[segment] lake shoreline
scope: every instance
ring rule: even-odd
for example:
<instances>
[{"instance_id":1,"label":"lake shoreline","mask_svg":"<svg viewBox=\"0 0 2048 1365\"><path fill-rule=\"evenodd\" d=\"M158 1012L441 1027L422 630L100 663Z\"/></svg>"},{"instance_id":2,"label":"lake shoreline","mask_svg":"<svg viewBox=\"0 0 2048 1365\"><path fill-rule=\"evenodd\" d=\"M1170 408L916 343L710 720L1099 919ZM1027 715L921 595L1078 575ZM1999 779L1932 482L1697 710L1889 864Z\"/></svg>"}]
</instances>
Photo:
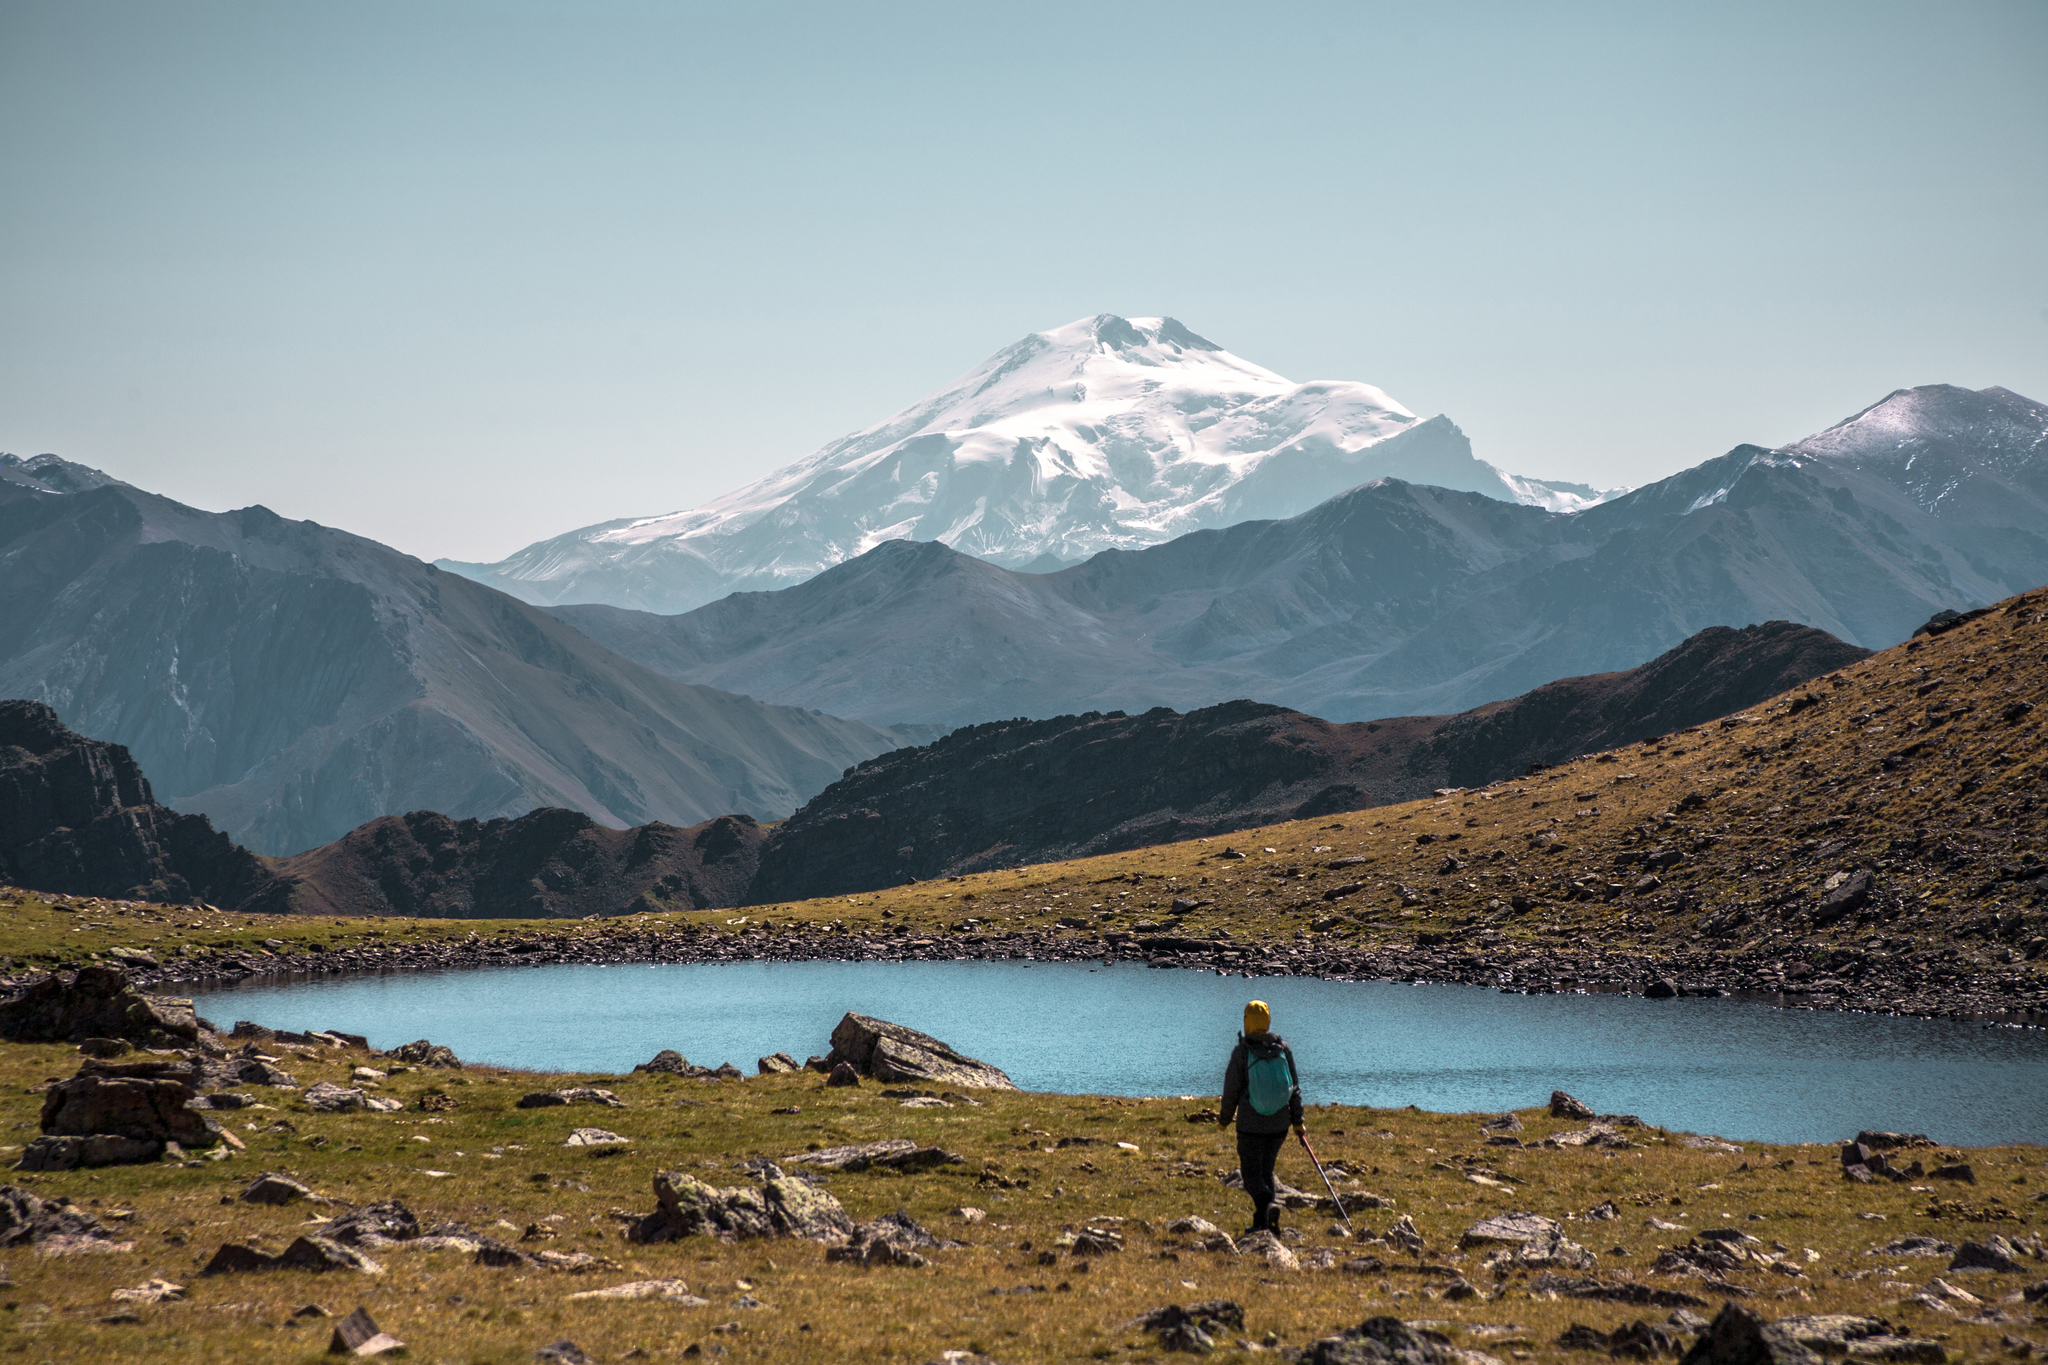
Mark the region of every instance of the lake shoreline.
<instances>
[{"instance_id":1,"label":"lake shoreline","mask_svg":"<svg viewBox=\"0 0 2048 1365\"><path fill-rule=\"evenodd\" d=\"M1145 963L1156 968L1202 970L1257 978L1283 976L1477 985L1515 993L1612 993L1728 996L1788 1007L2048 1027L2048 999L2017 970L2008 981L1994 970L1957 982L1932 981L1864 960L1854 974L1781 955L1672 954L1664 957L1618 952L1498 952L1460 947L1372 948L1198 939L1169 935L1086 938L1074 934L1031 933L903 939L890 936L755 930L737 933L613 931L599 935L546 933L459 943L351 947L321 952L277 953L261 950L173 959L157 967L130 966L129 977L145 988L217 989L240 984L404 972L532 965L680 965L764 961L904 962L953 960Z\"/></svg>"}]
</instances>

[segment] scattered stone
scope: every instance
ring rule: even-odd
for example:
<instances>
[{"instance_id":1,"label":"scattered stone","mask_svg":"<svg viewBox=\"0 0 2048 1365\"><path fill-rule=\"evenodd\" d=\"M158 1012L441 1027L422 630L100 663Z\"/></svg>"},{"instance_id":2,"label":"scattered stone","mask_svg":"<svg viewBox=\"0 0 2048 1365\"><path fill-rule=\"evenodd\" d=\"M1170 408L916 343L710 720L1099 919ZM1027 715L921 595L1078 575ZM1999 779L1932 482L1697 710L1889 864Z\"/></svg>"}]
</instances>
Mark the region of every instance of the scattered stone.
<instances>
[{"instance_id":1,"label":"scattered stone","mask_svg":"<svg viewBox=\"0 0 2048 1365\"><path fill-rule=\"evenodd\" d=\"M565 1338L542 1347L535 1352L534 1358L548 1365L594 1365L591 1359L570 1340Z\"/></svg>"},{"instance_id":2,"label":"scattered stone","mask_svg":"<svg viewBox=\"0 0 2048 1365\"><path fill-rule=\"evenodd\" d=\"M1454 1349L1446 1335L1423 1328L1413 1328L1390 1316L1369 1318L1358 1326L1315 1342L1299 1357L1303 1365L1462 1365L1461 1354Z\"/></svg>"},{"instance_id":3,"label":"scattered stone","mask_svg":"<svg viewBox=\"0 0 2048 1365\"><path fill-rule=\"evenodd\" d=\"M11 1185L0 1185L0 1248L28 1246L46 1255L58 1255L97 1252L124 1252L134 1249L134 1241L117 1241L98 1220L66 1204L58 1204Z\"/></svg>"},{"instance_id":4,"label":"scattered stone","mask_svg":"<svg viewBox=\"0 0 2048 1365\"><path fill-rule=\"evenodd\" d=\"M1299 1257L1270 1230L1258 1230L1248 1234L1236 1242L1236 1253L1242 1257L1259 1257L1264 1259L1270 1267L1281 1270L1296 1271L1300 1269Z\"/></svg>"},{"instance_id":5,"label":"scattered stone","mask_svg":"<svg viewBox=\"0 0 2048 1365\"><path fill-rule=\"evenodd\" d=\"M857 1172L874 1166L905 1172L962 1164L963 1158L957 1154L935 1147L921 1147L912 1139L886 1139L871 1143L838 1146L792 1155L782 1159L784 1164L816 1167L825 1170Z\"/></svg>"},{"instance_id":6,"label":"scattered stone","mask_svg":"<svg viewBox=\"0 0 2048 1365\"><path fill-rule=\"evenodd\" d=\"M1202 1354L1212 1353L1227 1332L1243 1330L1244 1316L1242 1306L1231 1300L1214 1300L1185 1306L1170 1304L1148 1311L1125 1326L1156 1334L1162 1350Z\"/></svg>"},{"instance_id":7,"label":"scattered stone","mask_svg":"<svg viewBox=\"0 0 2048 1365\"><path fill-rule=\"evenodd\" d=\"M240 1197L243 1202L280 1206L298 1199L321 1199L311 1188L292 1178L275 1172L263 1174L244 1189Z\"/></svg>"},{"instance_id":8,"label":"scattered stone","mask_svg":"<svg viewBox=\"0 0 2048 1365\"><path fill-rule=\"evenodd\" d=\"M999 1069L962 1054L940 1040L907 1027L849 1012L831 1032L832 1049L826 1060L835 1067L833 1083L837 1083L837 1065L850 1065L857 1075L885 1082L941 1084L966 1088L1017 1089L1011 1079Z\"/></svg>"},{"instance_id":9,"label":"scattered stone","mask_svg":"<svg viewBox=\"0 0 2048 1365\"><path fill-rule=\"evenodd\" d=\"M114 1301L151 1304L165 1302L182 1301L185 1291L185 1287L163 1279L152 1279L139 1286L112 1290L111 1297Z\"/></svg>"},{"instance_id":10,"label":"scattered stone","mask_svg":"<svg viewBox=\"0 0 2048 1365\"><path fill-rule=\"evenodd\" d=\"M1725 1304L1683 1359L1683 1365L1820 1365L1820 1357L1779 1325L1767 1322L1758 1314L1730 1302Z\"/></svg>"},{"instance_id":11,"label":"scattered stone","mask_svg":"<svg viewBox=\"0 0 2048 1365\"><path fill-rule=\"evenodd\" d=\"M1894 1240L1879 1247L1869 1250L1864 1254L1874 1256L1945 1256L1953 1254L1957 1249L1955 1244L1938 1239L1921 1236L1911 1236Z\"/></svg>"},{"instance_id":12,"label":"scattered stone","mask_svg":"<svg viewBox=\"0 0 2048 1365\"><path fill-rule=\"evenodd\" d=\"M1595 1112L1588 1106L1560 1090L1552 1092L1549 1108L1551 1117L1584 1121L1595 1118Z\"/></svg>"},{"instance_id":13,"label":"scattered stone","mask_svg":"<svg viewBox=\"0 0 2048 1365\"><path fill-rule=\"evenodd\" d=\"M709 1305L709 1301L691 1294L687 1283L680 1279L661 1279L626 1283L605 1288L572 1293L566 1297L571 1300L604 1299L626 1299L633 1300L657 1298L686 1307L701 1307Z\"/></svg>"},{"instance_id":14,"label":"scattered stone","mask_svg":"<svg viewBox=\"0 0 2048 1365\"><path fill-rule=\"evenodd\" d=\"M1470 1226L1461 1237L1459 1245L1463 1249L1486 1245L1516 1245L1535 1239L1553 1237L1562 1233L1561 1225L1552 1220L1526 1211L1495 1215Z\"/></svg>"},{"instance_id":15,"label":"scattered stone","mask_svg":"<svg viewBox=\"0 0 2048 1365\"><path fill-rule=\"evenodd\" d=\"M1681 1145L1697 1150L1735 1154L1739 1154L1744 1150L1741 1146L1712 1137L1687 1134L1679 1138Z\"/></svg>"},{"instance_id":16,"label":"scattered stone","mask_svg":"<svg viewBox=\"0 0 2048 1365\"><path fill-rule=\"evenodd\" d=\"M387 1055L397 1060L415 1066L460 1069L464 1066L451 1049L422 1039L391 1050Z\"/></svg>"},{"instance_id":17,"label":"scattered stone","mask_svg":"<svg viewBox=\"0 0 2048 1365\"><path fill-rule=\"evenodd\" d=\"M915 1268L929 1264L921 1251L957 1247L960 1243L938 1238L901 1210L854 1227L847 1243L827 1251L827 1261L853 1262L865 1265L890 1265Z\"/></svg>"},{"instance_id":18,"label":"scattered stone","mask_svg":"<svg viewBox=\"0 0 2048 1365\"><path fill-rule=\"evenodd\" d=\"M1560 1347L1572 1350L1604 1351L1617 1358L1644 1360L1663 1355L1680 1355L1681 1347L1676 1335L1661 1327L1637 1319L1609 1333L1583 1324L1573 1323L1556 1341Z\"/></svg>"},{"instance_id":19,"label":"scattered stone","mask_svg":"<svg viewBox=\"0 0 2048 1365\"><path fill-rule=\"evenodd\" d=\"M1594 1207L1580 1216L1587 1221L1607 1221L1619 1219L1619 1210L1612 1202L1608 1201Z\"/></svg>"},{"instance_id":20,"label":"scattered stone","mask_svg":"<svg viewBox=\"0 0 2048 1365\"><path fill-rule=\"evenodd\" d=\"M853 1223L835 1197L797 1177L770 1177L758 1188L718 1189L682 1172L659 1172L652 1178L658 1209L628 1229L628 1239L640 1243L664 1242L693 1235L709 1235L726 1241L757 1237L796 1236L835 1246L845 1242L853 1231Z\"/></svg>"},{"instance_id":21,"label":"scattered stone","mask_svg":"<svg viewBox=\"0 0 2048 1365\"><path fill-rule=\"evenodd\" d=\"M423 1113L437 1113L453 1111L459 1107L457 1101L440 1088L434 1087L422 1092L417 1100L417 1108Z\"/></svg>"},{"instance_id":22,"label":"scattered stone","mask_svg":"<svg viewBox=\"0 0 2048 1365\"><path fill-rule=\"evenodd\" d=\"M563 1106L580 1103L596 1104L608 1107L627 1107L611 1090L594 1087L579 1086L527 1094L517 1101L516 1107L523 1109Z\"/></svg>"},{"instance_id":23,"label":"scattered stone","mask_svg":"<svg viewBox=\"0 0 2048 1365\"><path fill-rule=\"evenodd\" d=\"M404 1343L380 1330L364 1308L359 1306L336 1324L328 1350L329 1354L349 1354L361 1357L370 1357L404 1349ZM310 1316L306 1309L300 1309L294 1316ZM324 1311L310 1305L319 1316L325 1316Z\"/></svg>"},{"instance_id":24,"label":"scattered stone","mask_svg":"<svg viewBox=\"0 0 2048 1365\"><path fill-rule=\"evenodd\" d=\"M1707 1300L1686 1292L1649 1286L1633 1282L1609 1283L1592 1276L1568 1276L1546 1273L1534 1276L1527 1284L1531 1294L1553 1294L1559 1297L1633 1305L1681 1309L1707 1307Z\"/></svg>"},{"instance_id":25,"label":"scattered stone","mask_svg":"<svg viewBox=\"0 0 2048 1365\"><path fill-rule=\"evenodd\" d=\"M1503 1276L1514 1270L1552 1270L1565 1269L1590 1270L1597 1266L1597 1257L1586 1248L1564 1237L1560 1231L1554 1230L1528 1238L1514 1245L1503 1247L1487 1256L1482 1262L1482 1268Z\"/></svg>"},{"instance_id":26,"label":"scattered stone","mask_svg":"<svg viewBox=\"0 0 2048 1365\"><path fill-rule=\"evenodd\" d=\"M331 1219L318 1230L317 1236L346 1245L377 1247L419 1239L421 1231L417 1218L400 1202L393 1200L365 1206Z\"/></svg>"},{"instance_id":27,"label":"scattered stone","mask_svg":"<svg viewBox=\"0 0 2048 1365\"><path fill-rule=\"evenodd\" d=\"M570 1147L619 1147L630 1144L630 1138L595 1127L578 1127L569 1134L562 1145Z\"/></svg>"},{"instance_id":28,"label":"scattered stone","mask_svg":"<svg viewBox=\"0 0 2048 1365\"><path fill-rule=\"evenodd\" d=\"M1965 1241L1957 1251L1948 1268L1952 1271L1978 1271L2002 1273L2025 1273L2026 1268L2017 1258L2017 1251L2004 1237L1992 1236L1983 1242Z\"/></svg>"}]
</instances>

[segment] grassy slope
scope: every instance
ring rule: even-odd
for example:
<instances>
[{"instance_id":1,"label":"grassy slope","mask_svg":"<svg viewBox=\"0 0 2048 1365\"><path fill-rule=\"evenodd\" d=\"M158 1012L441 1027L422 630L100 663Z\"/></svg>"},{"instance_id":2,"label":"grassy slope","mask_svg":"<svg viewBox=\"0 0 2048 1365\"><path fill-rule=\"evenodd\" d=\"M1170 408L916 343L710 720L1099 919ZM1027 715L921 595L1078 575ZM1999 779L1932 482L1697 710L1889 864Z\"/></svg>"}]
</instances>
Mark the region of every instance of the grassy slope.
<instances>
[{"instance_id":1,"label":"grassy slope","mask_svg":"<svg viewBox=\"0 0 2048 1365\"><path fill-rule=\"evenodd\" d=\"M1464 1345L1556 1359L1555 1336L1573 1321L1608 1327L1665 1311L1532 1298L1508 1281L1495 1301L1438 1301L1442 1274L1278 1271L1187 1248L1163 1231L1168 1219L1196 1213L1237 1231L1245 1205L1213 1177L1236 1158L1213 1125L1186 1123L1187 1102L988 1093L979 1108L905 1109L873 1087L833 1092L812 1074L719 1085L668 1077L573 1077L615 1088L629 1108L520 1111L513 1102L541 1078L477 1067L391 1077L383 1091L409 1102L406 1114L309 1114L286 1092L258 1091L275 1109L230 1115L250 1150L222 1163L14 1177L46 1197L66 1195L135 1237L133 1254L50 1259L20 1249L8 1258L0 1356L39 1360L314 1361L326 1347L328 1324L287 1316L309 1301L341 1314L361 1303L421 1361L516 1362L565 1335L598 1360L669 1359L692 1343L727 1346L734 1359L924 1361L946 1348L984 1349L1005 1362L1140 1357L1154 1348L1121 1323L1160 1303L1227 1297L1245 1304L1248 1334L1298 1345L1375 1313L1517 1327L1508 1343L1462 1331ZM1832 1148L1754 1147L1739 1155L1694 1151L1652 1131L1634 1152L1520 1151L1482 1147L1475 1118L1329 1107L1310 1114L1320 1151L1397 1206L1357 1217L1366 1232L1409 1213L1428 1241L1428 1261L1458 1267L1491 1292L1500 1287L1455 1240L1474 1219L1516 1208L1565 1217L1611 1199L1623 1210L1618 1221L1567 1225L1609 1267L1644 1275L1658 1248L1687 1236L1648 1227L1651 1215L1697 1228L1733 1225L1789 1248L1808 1276L1736 1273L1768 1314L1846 1310L1886 1315L1969 1356L1989 1355L2003 1332L1898 1303L1905 1285L1923 1286L1946 1261L1872 1259L1862 1251L1917 1232L1953 1240L2036 1225L2048 1174L2039 1148L1970 1152L1980 1184L1932 1193L1843 1182ZM629 1245L615 1211L649 1211L655 1169L685 1168L714 1183L740 1183L733 1161L888 1135L938 1143L968 1158L963 1166L925 1175L835 1174L829 1186L858 1219L899 1209L970 1244L915 1270L832 1266L812 1243ZM382 1251L383 1277L281 1272L198 1279L196 1271L224 1239L281 1250L309 1216L306 1207L256 1208L233 1198L260 1170L283 1170L348 1203L399 1197L426 1223L452 1218L507 1240L553 1216L557 1236L528 1249L585 1250L617 1261L617 1269L582 1275L478 1268L454 1251ZM73 1069L70 1048L13 1046L0 1053L9 1125L24 1138L39 1103L28 1084ZM1063 1229L1098 1213L1127 1218L1128 1248L1087 1265L1036 1261ZM568 1300L578 1290L654 1276L684 1278L711 1306ZM106 1324L111 1290L158 1275L188 1286L189 1301L141 1308L139 1323ZM278 1049L302 1084L343 1077L361 1054ZM559 1145L571 1126L596 1122L635 1139L627 1154L601 1158ZM2025 1219L1992 1225L1926 1212L1958 1191L1972 1204ZM1289 1217L1317 1245L1360 1254L1305 1212ZM2031 1277L1953 1276L1980 1294L2010 1293ZM436 1085L459 1099L453 1113L413 1113L418 1094ZM1282 1157L1282 1178L1301 1186L1314 1179L1297 1149ZM1525 1110L1529 1141L1571 1125ZM1470 1160L1518 1187L1485 1187L1464 1178ZM949 1214L963 1204L988 1209L988 1222L972 1228ZM976 1187L986 1167L1028 1187ZM735 1308L744 1280L765 1309ZM1020 1285L1044 1285L1045 1294L991 1293Z\"/></svg>"}]
</instances>

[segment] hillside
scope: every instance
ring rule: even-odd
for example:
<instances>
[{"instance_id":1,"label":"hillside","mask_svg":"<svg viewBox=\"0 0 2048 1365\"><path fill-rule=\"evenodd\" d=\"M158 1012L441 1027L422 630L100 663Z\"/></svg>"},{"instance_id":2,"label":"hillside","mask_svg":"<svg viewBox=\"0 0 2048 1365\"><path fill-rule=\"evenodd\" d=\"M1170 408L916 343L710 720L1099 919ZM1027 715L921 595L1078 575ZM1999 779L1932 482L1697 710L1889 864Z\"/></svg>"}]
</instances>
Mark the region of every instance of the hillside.
<instances>
[{"instance_id":1,"label":"hillside","mask_svg":"<svg viewBox=\"0 0 2048 1365\"><path fill-rule=\"evenodd\" d=\"M1870 649L1894 645L1937 610L1976 607L2048 581L2048 407L2006 392L1933 387L1902 391L1835 428L1776 452L1749 447L1571 516L1458 491L1386 480L1353 489L1288 520L1246 522L1045 574L1015 573L939 544L890 542L784 592L739 594L671 618L595 606L555 607L555 614L608 647L680 679L884 724L919 719L955 724L1108 710L1195 709L1246 696L1338 721L1453 712L1526 692L1556 678L1626 669L1709 627L1789 619Z\"/></svg>"},{"instance_id":2,"label":"hillside","mask_svg":"<svg viewBox=\"0 0 2048 1365\"><path fill-rule=\"evenodd\" d=\"M1421 420L1373 385L1344 381L1296 383L1230 353L1171 318L1122 318L1105 314L1025 337L927 398L765 477L692 510L611 521L543 540L495 564L437 563L537 604L597 603L658 612L684 612L732 593L790 587L893 538L945 544L967 555L1033 573L1075 562L1104 549L1151 546L1193 530L1298 513L1349 487L1387 476L1561 510L1587 506L1612 493L1509 475L1474 457L1465 435L1444 416Z\"/></svg>"},{"instance_id":3,"label":"hillside","mask_svg":"<svg viewBox=\"0 0 2048 1365\"><path fill-rule=\"evenodd\" d=\"M675 681L615 655L537 609L363 538L254 507L208 514L43 456L0 480L0 695L45 701L77 732L126 746L169 806L206 816L238 842L273 855L319 846L376 817L427 808L466 818L512 817L546 805L580 810L604 825L693 824L733 811L768 819L785 815L854 762L897 745L899 737L863 724Z\"/></svg>"},{"instance_id":4,"label":"hillside","mask_svg":"<svg viewBox=\"0 0 2048 1365\"><path fill-rule=\"evenodd\" d=\"M1405 801L1447 785L1471 785L1732 713L1868 654L1811 629L1777 621L1763 626L1705 631L1660 658L1627 672L1558 680L1529 694L1457 716L1336 724L1274 706L1240 701L1179 715L1163 708L1137 716L1095 714L964 727L932 745L896 751L862 763L775 829L764 848L750 903L863 891L923 878L1060 860Z\"/></svg>"}]
</instances>

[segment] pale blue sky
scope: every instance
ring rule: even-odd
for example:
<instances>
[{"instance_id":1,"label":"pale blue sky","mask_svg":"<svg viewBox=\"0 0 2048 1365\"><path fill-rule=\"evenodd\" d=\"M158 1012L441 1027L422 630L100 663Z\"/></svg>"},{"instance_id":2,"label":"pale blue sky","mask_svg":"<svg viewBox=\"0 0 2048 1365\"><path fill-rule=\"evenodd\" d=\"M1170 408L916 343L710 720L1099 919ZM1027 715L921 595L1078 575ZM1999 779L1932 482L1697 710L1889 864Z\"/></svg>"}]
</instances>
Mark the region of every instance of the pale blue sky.
<instances>
[{"instance_id":1,"label":"pale blue sky","mask_svg":"<svg viewBox=\"0 0 2048 1365\"><path fill-rule=\"evenodd\" d=\"M1522 473L1639 484L1747 441L1780 444L1826 425L1902 386L1940 381L2048 392L2048 4L1479 5L350 3L0 3L0 450L54 451L207 508L262 503L431 555L486 559L589 521L689 507L909 403L1025 333L1097 312L1170 316L1290 378L1358 378L1466 427L1480 456Z\"/></svg>"}]
</instances>

